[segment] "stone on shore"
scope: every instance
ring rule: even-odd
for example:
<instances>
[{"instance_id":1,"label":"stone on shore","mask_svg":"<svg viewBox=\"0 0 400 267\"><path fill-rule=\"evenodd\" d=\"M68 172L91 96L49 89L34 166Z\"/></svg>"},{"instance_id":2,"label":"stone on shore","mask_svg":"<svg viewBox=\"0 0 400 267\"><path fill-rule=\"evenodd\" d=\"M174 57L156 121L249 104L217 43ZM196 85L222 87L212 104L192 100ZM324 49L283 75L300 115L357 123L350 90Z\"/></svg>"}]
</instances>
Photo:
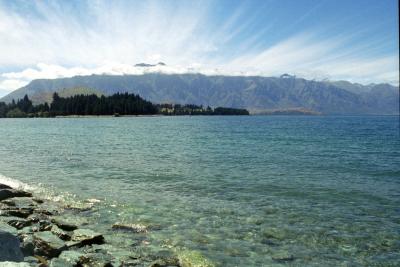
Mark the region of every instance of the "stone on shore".
<instances>
[{"instance_id":1,"label":"stone on shore","mask_svg":"<svg viewBox=\"0 0 400 267\"><path fill-rule=\"evenodd\" d=\"M68 246L76 246L81 247L87 245L99 244L103 244L104 242L104 238L102 234L93 231L88 229L76 229L75 231L74 229L71 239L71 241L67 242Z\"/></svg>"},{"instance_id":2,"label":"stone on shore","mask_svg":"<svg viewBox=\"0 0 400 267\"><path fill-rule=\"evenodd\" d=\"M67 249L67 247L65 243L58 237L53 234L49 231L45 231L43 232L39 232L34 234L33 236L33 240L35 247L35 254L48 257L49 258L57 257L61 252Z\"/></svg>"},{"instance_id":3,"label":"stone on shore","mask_svg":"<svg viewBox=\"0 0 400 267\"><path fill-rule=\"evenodd\" d=\"M53 216L51 220L51 222L55 224L60 228L66 231L72 231L78 229L78 227L87 223L85 220L74 216Z\"/></svg>"},{"instance_id":4,"label":"stone on shore","mask_svg":"<svg viewBox=\"0 0 400 267\"><path fill-rule=\"evenodd\" d=\"M18 218L16 219L11 219L7 221L8 224L13 227L19 230L24 228L25 227L30 226L32 223L29 221L24 219Z\"/></svg>"},{"instance_id":5,"label":"stone on shore","mask_svg":"<svg viewBox=\"0 0 400 267\"><path fill-rule=\"evenodd\" d=\"M6 223L7 222L0 221L0 227L1 231L7 232L13 234L13 235L17 235L18 234L18 230Z\"/></svg>"},{"instance_id":6,"label":"stone on shore","mask_svg":"<svg viewBox=\"0 0 400 267\"><path fill-rule=\"evenodd\" d=\"M29 208L36 207L37 205L35 201L30 197L16 197L5 200L4 200L0 202L9 206L20 208Z\"/></svg>"},{"instance_id":7,"label":"stone on shore","mask_svg":"<svg viewBox=\"0 0 400 267\"><path fill-rule=\"evenodd\" d=\"M69 263L62 259L58 258L53 258L50 262L49 267L72 267L77 266L79 265Z\"/></svg>"},{"instance_id":8,"label":"stone on shore","mask_svg":"<svg viewBox=\"0 0 400 267\"><path fill-rule=\"evenodd\" d=\"M65 241L69 241L71 238L70 234L69 234L65 231L61 229L56 225L52 225L51 229L50 231L61 239Z\"/></svg>"},{"instance_id":9,"label":"stone on shore","mask_svg":"<svg viewBox=\"0 0 400 267\"><path fill-rule=\"evenodd\" d=\"M0 184L0 189L11 189L13 188L9 186L4 184Z\"/></svg>"},{"instance_id":10,"label":"stone on shore","mask_svg":"<svg viewBox=\"0 0 400 267\"><path fill-rule=\"evenodd\" d=\"M32 215L33 210L31 209L2 209L0 212L0 216L13 216L23 218L27 218L31 213Z\"/></svg>"},{"instance_id":11,"label":"stone on shore","mask_svg":"<svg viewBox=\"0 0 400 267\"><path fill-rule=\"evenodd\" d=\"M25 234L23 235L19 235L19 237L21 241L20 247L22 252L25 257L32 256L34 255L34 250L35 248L32 235L30 234Z\"/></svg>"},{"instance_id":12,"label":"stone on shore","mask_svg":"<svg viewBox=\"0 0 400 267\"><path fill-rule=\"evenodd\" d=\"M10 198L19 197L31 197L32 195L31 193L20 190L14 189L0 189L0 201L5 200Z\"/></svg>"},{"instance_id":13,"label":"stone on shore","mask_svg":"<svg viewBox=\"0 0 400 267\"><path fill-rule=\"evenodd\" d=\"M36 206L30 198L24 197L17 197L15 198L8 199L0 202L0 215L3 216L14 216L22 218L26 218L32 214L33 214L34 210L35 210Z\"/></svg>"},{"instance_id":14,"label":"stone on shore","mask_svg":"<svg viewBox=\"0 0 400 267\"><path fill-rule=\"evenodd\" d=\"M24 256L20 248L20 243L17 237L8 232L7 232L0 230L0 261L10 261L19 262L23 261L24 257Z\"/></svg>"},{"instance_id":15,"label":"stone on shore","mask_svg":"<svg viewBox=\"0 0 400 267\"><path fill-rule=\"evenodd\" d=\"M69 264L73 265L73 266L77 265L81 258L84 254L78 251L74 251L70 250L72 251L63 251L58 258Z\"/></svg>"}]
</instances>

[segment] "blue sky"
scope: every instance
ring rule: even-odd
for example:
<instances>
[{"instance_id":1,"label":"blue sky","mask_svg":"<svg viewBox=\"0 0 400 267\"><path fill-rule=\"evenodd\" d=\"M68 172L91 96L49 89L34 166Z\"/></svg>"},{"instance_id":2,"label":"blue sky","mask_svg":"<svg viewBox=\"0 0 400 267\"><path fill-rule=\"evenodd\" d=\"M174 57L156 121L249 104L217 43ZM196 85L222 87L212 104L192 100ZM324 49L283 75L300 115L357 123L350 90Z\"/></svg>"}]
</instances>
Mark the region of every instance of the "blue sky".
<instances>
[{"instance_id":1,"label":"blue sky","mask_svg":"<svg viewBox=\"0 0 400 267\"><path fill-rule=\"evenodd\" d=\"M166 1L18 1L0 0L0 96L18 88L37 78L54 78L95 73L124 74L134 74L149 71L133 67L136 63L143 62L152 63L165 62L167 66L152 69L168 73L199 72L207 74L250 75L276 76L286 72L310 79L347 80L364 84L385 82L398 85L398 27L397 0L256 0L240 1L236 0Z\"/></svg>"}]
</instances>

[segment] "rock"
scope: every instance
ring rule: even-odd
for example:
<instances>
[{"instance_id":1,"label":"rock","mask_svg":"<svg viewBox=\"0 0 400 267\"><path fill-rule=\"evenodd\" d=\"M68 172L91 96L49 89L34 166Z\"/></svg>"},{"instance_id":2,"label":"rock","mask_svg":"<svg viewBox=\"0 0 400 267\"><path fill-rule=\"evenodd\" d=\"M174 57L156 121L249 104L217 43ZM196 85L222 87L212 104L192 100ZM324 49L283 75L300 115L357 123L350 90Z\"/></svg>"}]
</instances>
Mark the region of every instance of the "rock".
<instances>
[{"instance_id":1,"label":"rock","mask_svg":"<svg viewBox=\"0 0 400 267\"><path fill-rule=\"evenodd\" d=\"M31 199L38 204L43 204L44 202L44 200L43 200L35 197Z\"/></svg>"},{"instance_id":2,"label":"rock","mask_svg":"<svg viewBox=\"0 0 400 267\"><path fill-rule=\"evenodd\" d=\"M39 260L36 258L32 256L28 256L24 258L24 262L26 262L33 266L36 266L40 264Z\"/></svg>"},{"instance_id":3,"label":"rock","mask_svg":"<svg viewBox=\"0 0 400 267\"><path fill-rule=\"evenodd\" d=\"M281 262L293 261L294 260L294 256L288 252L286 251L277 251L279 252L275 252L272 256L272 258L274 261Z\"/></svg>"},{"instance_id":4,"label":"rock","mask_svg":"<svg viewBox=\"0 0 400 267\"><path fill-rule=\"evenodd\" d=\"M33 236L33 240L35 247L35 254L48 257L49 258L57 257L61 252L67 249L67 247L65 243L61 239L54 235L49 231L45 231L43 232L39 232L34 234Z\"/></svg>"},{"instance_id":5,"label":"rock","mask_svg":"<svg viewBox=\"0 0 400 267\"><path fill-rule=\"evenodd\" d=\"M55 202L49 201L45 201L45 202L41 204L35 209L35 213L39 214L52 215L56 215L60 213L63 209L60 205L60 204Z\"/></svg>"},{"instance_id":6,"label":"rock","mask_svg":"<svg viewBox=\"0 0 400 267\"><path fill-rule=\"evenodd\" d=\"M31 224L31 222L25 219L20 218L16 217L10 217L0 216L0 223L5 223L19 230L27 226L30 226Z\"/></svg>"},{"instance_id":7,"label":"rock","mask_svg":"<svg viewBox=\"0 0 400 267\"><path fill-rule=\"evenodd\" d=\"M13 188L9 186L4 184L0 184L0 189L11 189Z\"/></svg>"},{"instance_id":8,"label":"rock","mask_svg":"<svg viewBox=\"0 0 400 267\"><path fill-rule=\"evenodd\" d=\"M48 216L43 214L34 214L28 217L29 222L30 221L35 224L36 224L38 231L48 231L51 229L52 225Z\"/></svg>"},{"instance_id":9,"label":"rock","mask_svg":"<svg viewBox=\"0 0 400 267\"><path fill-rule=\"evenodd\" d=\"M34 227L30 226L26 226L28 227L25 227L20 230L18 230L18 236L25 235L31 235L35 232L38 232L39 229L37 227L33 226Z\"/></svg>"},{"instance_id":10,"label":"rock","mask_svg":"<svg viewBox=\"0 0 400 267\"><path fill-rule=\"evenodd\" d=\"M75 203L70 203L64 206L64 208L71 210L80 211L78 212L88 211L92 209L94 205L94 203L90 203L84 202L86 203L80 202L73 202Z\"/></svg>"},{"instance_id":11,"label":"rock","mask_svg":"<svg viewBox=\"0 0 400 267\"><path fill-rule=\"evenodd\" d=\"M170 251L162 250L164 251L160 251L154 255L158 258L150 264L149 267L157 267L176 266L180 266L179 261L179 259Z\"/></svg>"},{"instance_id":12,"label":"rock","mask_svg":"<svg viewBox=\"0 0 400 267\"><path fill-rule=\"evenodd\" d=\"M34 255L34 251L35 247L33 242L33 238L32 235L24 235L20 236L20 238L21 241L20 248L22 252L25 257L32 256Z\"/></svg>"},{"instance_id":13,"label":"rock","mask_svg":"<svg viewBox=\"0 0 400 267\"><path fill-rule=\"evenodd\" d=\"M86 221L83 219L78 218L69 216L70 217L64 216L54 216L53 218L52 216L51 222L52 222L58 226L60 228L66 231L71 231L75 230L80 226L86 224Z\"/></svg>"},{"instance_id":14,"label":"rock","mask_svg":"<svg viewBox=\"0 0 400 267\"><path fill-rule=\"evenodd\" d=\"M44 221L48 221L50 222L49 216L48 216L44 214L40 214L36 213L36 210L35 213L29 216L30 217L26 218L34 223L39 223L41 221L46 220Z\"/></svg>"},{"instance_id":15,"label":"rock","mask_svg":"<svg viewBox=\"0 0 400 267\"><path fill-rule=\"evenodd\" d=\"M214 263L213 263L202 255L200 252L194 251L190 251L186 250L184 251L180 251L177 256L179 260L179 266L184 267L215 267Z\"/></svg>"},{"instance_id":16,"label":"rock","mask_svg":"<svg viewBox=\"0 0 400 267\"><path fill-rule=\"evenodd\" d=\"M33 213L33 209L31 208L8 208L0 210L0 216L13 216L22 218L26 218Z\"/></svg>"},{"instance_id":17,"label":"rock","mask_svg":"<svg viewBox=\"0 0 400 267\"><path fill-rule=\"evenodd\" d=\"M107 254L111 255L113 259L112 262L113 266L137 266L133 264L133 263L140 258L139 264L141 260L142 265L143 267L143 260L139 254L137 253L135 248L125 248L115 247L109 244L103 244L101 245L93 245L87 248L87 250L85 247L85 252L88 253L100 253Z\"/></svg>"},{"instance_id":18,"label":"rock","mask_svg":"<svg viewBox=\"0 0 400 267\"><path fill-rule=\"evenodd\" d=\"M262 234L264 238L268 239L283 240L286 238L286 234L284 230L283 229L275 228L267 228L265 229L264 229Z\"/></svg>"},{"instance_id":19,"label":"rock","mask_svg":"<svg viewBox=\"0 0 400 267\"><path fill-rule=\"evenodd\" d=\"M111 262L113 261L113 259L110 255L101 253L91 253L83 255L80 259L79 264L84 266L99 267L111 267L113 266Z\"/></svg>"},{"instance_id":20,"label":"rock","mask_svg":"<svg viewBox=\"0 0 400 267\"><path fill-rule=\"evenodd\" d=\"M32 198L28 197L15 197L13 198L4 200L0 203L7 204L5 205L21 208L29 208L36 207L36 204Z\"/></svg>"},{"instance_id":21,"label":"rock","mask_svg":"<svg viewBox=\"0 0 400 267\"><path fill-rule=\"evenodd\" d=\"M61 239L65 241L69 241L71 238L70 234L69 234L63 230L61 229L56 225L52 225L51 229L50 231Z\"/></svg>"},{"instance_id":22,"label":"rock","mask_svg":"<svg viewBox=\"0 0 400 267\"><path fill-rule=\"evenodd\" d=\"M6 222L0 221L0 227L1 231L7 232L13 234L13 235L17 235L18 233L17 229L16 229L13 227L7 224Z\"/></svg>"},{"instance_id":23,"label":"rock","mask_svg":"<svg viewBox=\"0 0 400 267\"><path fill-rule=\"evenodd\" d=\"M5 262L0 262L0 267L31 267L31 265L29 263L25 262L15 262L3 261Z\"/></svg>"},{"instance_id":24,"label":"rock","mask_svg":"<svg viewBox=\"0 0 400 267\"><path fill-rule=\"evenodd\" d=\"M78 264L79 263L81 258L84 254L80 252L76 251L63 251L58 258L69 264L74 265L74 266Z\"/></svg>"},{"instance_id":25,"label":"rock","mask_svg":"<svg viewBox=\"0 0 400 267\"><path fill-rule=\"evenodd\" d=\"M31 197L32 195L31 193L19 190L13 189L0 189L0 201L11 198L18 197Z\"/></svg>"},{"instance_id":26,"label":"rock","mask_svg":"<svg viewBox=\"0 0 400 267\"><path fill-rule=\"evenodd\" d=\"M8 223L11 227L12 226L17 229L21 229L25 227L30 226L32 223L30 221L23 219L17 218L19 219L12 219L8 220L7 224Z\"/></svg>"},{"instance_id":27,"label":"rock","mask_svg":"<svg viewBox=\"0 0 400 267\"><path fill-rule=\"evenodd\" d=\"M58 258L53 258L50 262L49 267L72 267L76 266L75 264L71 264L71 263L65 261L65 260Z\"/></svg>"},{"instance_id":28,"label":"rock","mask_svg":"<svg viewBox=\"0 0 400 267\"><path fill-rule=\"evenodd\" d=\"M8 232L2 231L0 229L0 261L10 261L19 262L23 261L24 256L20 248L20 243L17 237Z\"/></svg>"},{"instance_id":29,"label":"rock","mask_svg":"<svg viewBox=\"0 0 400 267\"><path fill-rule=\"evenodd\" d=\"M115 223L112 227L112 229L117 230L121 230L130 231L136 233L147 233L148 231L148 227L144 225L138 224L127 224Z\"/></svg>"},{"instance_id":30,"label":"rock","mask_svg":"<svg viewBox=\"0 0 400 267\"><path fill-rule=\"evenodd\" d=\"M104 238L102 234L93 231L88 229L76 229L78 230L74 230L71 239L72 240L66 244L69 246L76 246L81 247L87 245L99 244L103 244L104 242Z\"/></svg>"},{"instance_id":31,"label":"rock","mask_svg":"<svg viewBox=\"0 0 400 267\"><path fill-rule=\"evenodd\" d=\"M13 216L21 218L26 218L34 211L27 209L28 210L22 209L7 209L9 210L4 210L0 211L0 216Z\"/></svg>"}]
</instances>

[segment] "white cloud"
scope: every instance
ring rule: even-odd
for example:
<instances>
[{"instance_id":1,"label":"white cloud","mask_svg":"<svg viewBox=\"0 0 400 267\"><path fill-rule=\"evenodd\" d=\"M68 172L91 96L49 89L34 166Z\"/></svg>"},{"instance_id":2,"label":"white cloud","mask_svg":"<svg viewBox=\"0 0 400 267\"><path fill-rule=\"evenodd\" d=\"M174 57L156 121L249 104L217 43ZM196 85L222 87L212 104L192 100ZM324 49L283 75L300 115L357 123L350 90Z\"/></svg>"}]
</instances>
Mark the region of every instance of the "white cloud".
<instances>
[{"instance_id":1,"label":"white cloud","mask_svg":"<svg viewBox=\"0 0 400 267\"><path fill-rule=\"evenodd\" d=\"M357 51L357 47L353 47L348 51L342 49L345 45L349 38L333 38L322 40L317 39L315 35L307 33L303 33L290 38L270 47L259 53L244 55L234 59L226 65L225 70L230 69L233 71L246 70L249 74L268 76L279 75L283 73L291 73L305 78L321 80L327 78L331 78L335 80L339 80L343 79L360 83L385 82L398 85L399 81L398 68L398 55L390 56L366 56L361 53L361 56L352 56L353 52Z\"/></svg>"},{"instance_id":2,"label":"white cloud","mask_svg":"<svg viewBox=\"0 0 400 267\"><path fill-rule=\"evenodd\" d=\"M263 14L264 9L260 9L248 17L245 11L245 4L239 7L223 21L210 24L209 15L213 3L206 1L192 1L182 2L178 5L150 1L136 2L137 6L133 7L131 2L109 2L97 1L79 2L85 7L84 15L77 15L77 10L64 7L65 2L33 2L27 2L37 14L33 15L6 8L4 3L0 3L0 66L12 67L31 66L24 70L16 72L8 71L0 74L0 90L8 92L26 84L33 79L45 78L49 79L79 75L102 74L138 74L155 71L167 73L199 72L204 74L253 75L273 76L288 73L312 79L345 79L359 83L386 82L398 84L398 55L380 55L371 56L368 52L373 50L384 42L365 43L361 46L349 45L350 36L333 37L324 39L312 31L298 34L277 42L269 47L264 47L265 36L276 26L273 22L247 38L237 41L243 32L253 28L257 18ZM169 65L150 68L136 68L132 65L141 62L156 63L161 60ZM232 45L232 40L237 40L236 44Z\"/></svg>"},{"instance_id":3,"label":"white cloud","mask_svg":"<svg viewBox=\"0 0 400 267\"><path fill-rule=\"evenodd\" d=\"M19 88L27 84L23 81L22 80L14 79L6 79L8 80L1 81L0 84L0 89L4 90L5 91L11 91Z\"/></svg>"},{"instance_id":4,"label":"white cloud","mask_svg":"<svg viewBox=\"0 0 400 267\"><path fill-rule=\"evenodd\" d=\"M1 97L21 87L26 85L29 82L19 79L8 79L4 80L0 80L0 97Z\"/></svg>"}]
</instances>

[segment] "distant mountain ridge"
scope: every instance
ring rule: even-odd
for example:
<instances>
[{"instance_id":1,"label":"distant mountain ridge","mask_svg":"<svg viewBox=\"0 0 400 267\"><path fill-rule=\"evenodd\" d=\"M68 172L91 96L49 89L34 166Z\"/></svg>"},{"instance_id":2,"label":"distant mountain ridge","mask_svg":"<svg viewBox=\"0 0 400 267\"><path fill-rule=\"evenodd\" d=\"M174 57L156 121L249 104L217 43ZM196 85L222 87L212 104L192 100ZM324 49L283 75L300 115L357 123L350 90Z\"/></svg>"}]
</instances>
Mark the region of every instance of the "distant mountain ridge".
<instances>
[{"instance_id":1,"label":"distant mountain ridge","mask_svg":"<svg viewBox=\"0 0 400 267\"><path fill-rule=\"evenodd\" d=\"M71 88L89 88L87 92L108 95L118 92L126 92L138 94L144 98L155 103L175 103L230 107L247 109L254 113L262 113L269 110L288 109L304 109L325 114L399 114L399 88L388 84L365 85L355 84L344 81L335 82L323 81L312 81L285 74L280 77L240 76L208 76L200 74L174 74L148 73L140 75L101 75L77 76L69 78L49 79L38 79L4 97L0 101L9 102L13 99L20 99L26 94L36 103L47 101L49 94Z\"/></svg>"}]
</instances>

